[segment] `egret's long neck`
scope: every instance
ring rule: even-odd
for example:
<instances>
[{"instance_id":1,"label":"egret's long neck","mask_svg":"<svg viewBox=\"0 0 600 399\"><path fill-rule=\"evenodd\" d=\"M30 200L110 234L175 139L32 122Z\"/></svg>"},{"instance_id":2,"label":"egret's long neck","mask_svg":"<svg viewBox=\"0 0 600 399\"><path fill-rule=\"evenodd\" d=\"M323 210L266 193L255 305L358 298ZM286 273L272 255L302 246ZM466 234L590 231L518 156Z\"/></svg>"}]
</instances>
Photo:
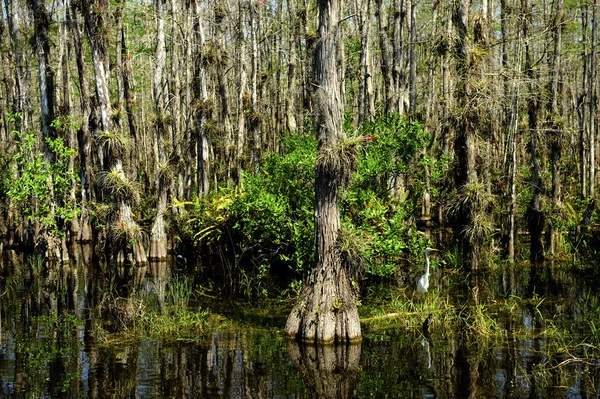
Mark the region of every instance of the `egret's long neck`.
<instances>
[{"instance_id":1,"label":"egret's long neck","mask_svg":"<svg viewBox=\"0 0 600 399\"><path fill-rule=\"evenodd\" d=\"M428 275L429 275L430 263L428 255L428 253L426 253L426 270L425 274Z\"/></svg>"}]
</instances>

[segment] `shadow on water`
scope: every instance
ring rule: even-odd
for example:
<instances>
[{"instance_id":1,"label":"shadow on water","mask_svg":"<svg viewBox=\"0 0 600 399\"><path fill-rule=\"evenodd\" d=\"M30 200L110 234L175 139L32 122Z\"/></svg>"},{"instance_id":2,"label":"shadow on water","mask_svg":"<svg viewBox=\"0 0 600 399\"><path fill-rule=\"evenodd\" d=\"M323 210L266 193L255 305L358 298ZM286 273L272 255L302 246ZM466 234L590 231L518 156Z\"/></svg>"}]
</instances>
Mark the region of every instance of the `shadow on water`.
<instances>
[{"instance_id":1,"label":"shadow on water","mask_svg":"<svg viewBox=\"0 0 600 399\"><path fill-rule=\"evenodd\" d=\"M442 296L456 311L457 325L444 323L444 314L434 311L426 331L421 318L415 327L401 317L393 320L383 329L366 323L362 345L345 346L303 346L285 340L281 331L289 306L252 306L220 302L218 298L202 304L214 314L227 315L222 324L212 324L190 339L169 339L143 335L109 334L108 330L123 330L129 312L157 308L157 315L168 310L161 308L166 302L176 307L197 306L176 289L191 290L174 275L170 263L157 263L131 273L134 291L143 299L114 307L112 317L106 309L115 281L107 278L93 279L104 266L93 262L89 249L83 248L76 254L77 264L49 269L16 253L4 253L0 267L6 277L0 278L0 395L5 398L63 397L70 398L322 398L412 397L439 398L577 398L598 397L600 390L600 353L599 346L600 305L597 269L555 264L521 268L508 268L467 275L437 272L429 298L414 301L431 301ZM475 301L480 304L495 332L487 335L473 328L464 304Z\"/></svg>"}]
</instances>

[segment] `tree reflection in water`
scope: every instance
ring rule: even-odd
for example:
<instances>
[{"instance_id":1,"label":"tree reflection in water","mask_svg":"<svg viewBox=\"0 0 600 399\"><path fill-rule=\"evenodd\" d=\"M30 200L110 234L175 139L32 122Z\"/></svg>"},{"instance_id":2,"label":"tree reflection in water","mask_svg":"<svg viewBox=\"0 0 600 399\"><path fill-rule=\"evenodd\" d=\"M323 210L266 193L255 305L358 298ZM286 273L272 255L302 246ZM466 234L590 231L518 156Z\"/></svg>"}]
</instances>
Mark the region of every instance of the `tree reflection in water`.
<instances>
[{"instance_id":1,"label":"tree reflection in water","mask_svg":"<svg viewBox=\"0 0 600 399\"><path fill-rule=\"evenodd\" d=\"M544 268L511 268L479 276L477 298L503 334L481 334L474 330L473 317L463 310L458 328L445 330L438 314L428 330L418 326L411 328L397 320L387 326L367 325L361 345L341 346L308 346L286 341L281 329L287 313L261 307L253 309L245 304L212 302L211 313L228 312L210 327L188 340L164 340L157 337L110 334L109 329L122 326L122 318L111 322L110 315L121 316L130 307L110 309L108 294L113 292L116 305L144 304L143 311L160 313L162 302L177 306L164 311L186 308L187 292L193 290L171 274L172 263L149 263L147 270L135 270L125 293L137 294L139 302L130 302L119 296L113 280L96 277L106 270L106 264L92 261L90 249L83 247L71 257L79 263L43 268L41 273L20 254L8 251L0 259L0 349L0 398L46 397L109 398L137 397L210 398L336 398L403 397L478 398L485 397L526 398L600 397L600 334L595 329L600 313L600 273L597 268L578 269L569 264L564 267L548 265ZM448 298L461 304L464 297L454 289ZM190 308L205 309L197 303L190 301ZM467 295L475 284L469 281Z\"/></svg>"},{"instance_id":2,"label":"tree reflection in water","mask_svg":"<svg viewBox=\"0 0 600 399\"><path fill-rule=\"evenodd\" d=\"M287 346L289 355L294 365L300 372L307 387L314 398L323 399L340 399L353 397L354 390L358 382L361 351L361 343L346 345L310 345L300 344L294 341L288 341Z\"/></svg>"}]
</instances>

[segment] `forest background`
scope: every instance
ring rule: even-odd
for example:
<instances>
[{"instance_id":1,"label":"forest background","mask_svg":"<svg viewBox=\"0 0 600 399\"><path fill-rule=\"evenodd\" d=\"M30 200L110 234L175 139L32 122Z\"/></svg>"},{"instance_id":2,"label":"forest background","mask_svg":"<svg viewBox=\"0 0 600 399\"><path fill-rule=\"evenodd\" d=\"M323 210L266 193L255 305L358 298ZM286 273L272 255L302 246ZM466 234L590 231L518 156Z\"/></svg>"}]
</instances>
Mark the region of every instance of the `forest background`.
<instances>
[{"instance_id":1,"label":"forest background","mask_svg":"<svg viewBox=\"0 0 600 399\"><path fill-rule=\"evenodd\" d=\"M68 261L69 245L92 242L100 259L127 280L149 262L183 254L197 271L221 277L224 292L249 297L299 293L311 267L314 251L314 185L317 141L313 124L313 54L317 42L317 6L310 0L180 1L163 2L3 0L0 18L0 180L2 246L23 249L55 260ZM357 277L370 283L415 276L429 238L417 231L429 226L453 232L443 263L472 270L492 261L597 256L599 219L595 200L598 111L598 0L483 1L347 0L341 22L343 45L337 58L344 103L345 148L357 150L352 176L341 201L342 229L339 245L343 256L352 257Z\"/></svg>"}]
</instances>

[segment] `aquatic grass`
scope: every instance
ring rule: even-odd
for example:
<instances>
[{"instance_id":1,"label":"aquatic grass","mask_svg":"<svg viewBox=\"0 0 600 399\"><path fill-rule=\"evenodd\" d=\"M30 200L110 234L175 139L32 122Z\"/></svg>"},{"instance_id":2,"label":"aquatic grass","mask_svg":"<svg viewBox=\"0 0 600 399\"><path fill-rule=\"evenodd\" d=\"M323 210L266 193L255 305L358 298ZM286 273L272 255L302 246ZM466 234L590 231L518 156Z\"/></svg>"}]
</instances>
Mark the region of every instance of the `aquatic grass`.
<instances>
[{"instance_id":1,"label":"aquatic grass","mask_svg":"<svg viewBox=\"0 0 600 399\"><path fill-rule=\"evenodd\" d=\"M463 264L464 260L461 248L458 246L454 246L449 250L444 252L444 261L448 267L452 269L456 269L460 268Z\"/></svg>"},{"instance_id":2,"label":"aquatic grass","mask_svg":"<svg viewBox=\"0 0 600 399\"><path fill-rule=\"evenodd\" d=\"M27 264L30 270L31 276L33 277L39 277L43 269L44 263L44 257L40 254L35 254L37 255L32 255L27 258Z\"/></svg>"},{"instance_id":3,"label":"aquatic grass","mask_svg":"<svg viewBox=\"0 0 600 399\"><path fill-rule=\"evenodd\" d=\"M465 331L469 334L474 334L481 337L500 337L504 335L504 330L500 328L497 320L491 317L488 306L480 304L469 306L465 306L458 317L462 325L466 327Z\"/></svg>"},{"instance_id":4,"label":"aquatic grass","mask_svg":"<svg viewBox=\"0 0 600 399\"><path fill-rule=\"evenodd\" d=\"M193 283L191 279L187 277L175 275L170 277L167 283L168 297L171 301L172 305L178 308L184 308L188 306L191 300L194 296Z\"/></svg>"},{"instance_id":5,"label":"aquatic grass","mask_svg":"<svg viewBox=\"0 0 600 399\"><path fill-rule=\"evenodd\" d=\"M188 307L167 306L161 310L150 310L145 307L140 307L134 319L122 319L120 327L117 331L111 331L99 326L96 336L103 345L131 344L145 338L163 339L170 342L181 341L195 341L201 338L202 334L211 326L218 325L221 318L211 315L207 309L195 309Z\"/></svg>"},{"instance_id":6,"label":"aquatic grass","mask_svg":"<svg viewBox=\"0 0 600 399\"><path fill-rule=\"evenodd\" d=\"M423 296L418 296L409 289L398 289L388 292L388 298L376 298L372 301L368 299L364 302L375 302L375 306L363 306L361 310L361 322L367 331L379 331L387 329L401 328L421 331L424 320L431 314L435 325L430 331L441 336L463 335L472 336L478 339L485 339L497 341L503 341L507 336L520 337L539 335L542 331L533 331L522 324L524 306L530 306L536 318L543 320L542 309L544 298L536 297L527 300L512 295L506 300L494 300L489 303L481 302L475 297L471 296L463 303L458 303L447 293L433 289ZM511 320L511 331L507 330L501 320Z\"/></svg>"},{"instance_id":7,"label":"aquatic grass","mask_svg":"<svg viewBox=\"0 0 600 399\"><path fill-rule=\"evenodd\" d=\"M171 341L195 341L212 325L223 325L224 318L213 315L206 309L196 308L189 306L195 298L192 278L174 275L162 283L156 282L151 285L151 289L141 291L137 294L126 299L107 294L96 310L104 320L109 320L101 328L98 335L101 342L105 344L115 344L115 337L122 342L132 343L144 338L153 338Z\"/></svg>"},{"instance_id":8,"label":"aquatic grass","mask_svg":"<svg viewBox=\"0 0 600 399\"><path fill-rule=\"evenodd\" d=\"M166 312L148 311L136 321L136 327L134 332L155 338L166 339L170 341L193 341L197 339L198 335L205 331L209 324L209 314L208 310L192 309L185 307L172 307Z\"/></svg>"},{"instance_id":9,"label":"aquatic grass","mask_svg":"<svg viewBox=\"0 0 600 399\"><path fill-rule=\"evenodd\" d=\"M456 323L456 309L447 295L435 290L431 291L424 297L408 296L405 290L398 290L387 303L383 303L376 308L368 307L363 312L364 317L361 317L361 321L368 330L380 330L388 328L395 328L402 327L408 329L420 329L425 319L431 314L434 320L435 325L439 326L440 330L452 330Z\"/></svg>"}]
</instances>

